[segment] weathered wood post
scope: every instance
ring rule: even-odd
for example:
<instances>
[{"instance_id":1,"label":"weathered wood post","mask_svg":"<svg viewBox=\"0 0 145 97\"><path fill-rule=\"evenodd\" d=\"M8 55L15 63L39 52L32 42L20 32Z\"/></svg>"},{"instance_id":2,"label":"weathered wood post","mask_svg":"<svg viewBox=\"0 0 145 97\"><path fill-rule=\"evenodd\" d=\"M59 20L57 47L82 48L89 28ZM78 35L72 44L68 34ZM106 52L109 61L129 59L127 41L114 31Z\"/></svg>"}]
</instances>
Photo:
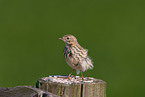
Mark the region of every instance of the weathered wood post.
<instances>
[{"instance_id":1,"label":"weathered wood post","mask_svg":"<svg viewBox=\"0 0 145 97\"><path fill-rule=\"evenodd\" d=\"M91 77L85 77L83 82L81 79L81 77L77 76L71 76L73 77L69 80L65 78L68 76L54 75L53 76L45 77L38 80L37 79L36 88L37 88L41 89L45 91L47 91L62 97L106 97L106 83L103 81L99 79L95 79Z\"/></svg>"}]
</instances>

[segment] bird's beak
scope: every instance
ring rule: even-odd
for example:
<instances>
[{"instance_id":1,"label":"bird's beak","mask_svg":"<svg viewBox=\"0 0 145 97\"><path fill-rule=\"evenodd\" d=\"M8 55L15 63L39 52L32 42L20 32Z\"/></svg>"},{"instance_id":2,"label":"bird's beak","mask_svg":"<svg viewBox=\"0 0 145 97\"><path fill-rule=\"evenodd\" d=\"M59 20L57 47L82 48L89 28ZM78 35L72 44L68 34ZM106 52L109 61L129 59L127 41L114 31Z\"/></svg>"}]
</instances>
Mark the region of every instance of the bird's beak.
<instances>
[{"instance_id":1,"label":"bird's beak","mask_svg":"<svg viewBox=\"0 0 145 97\"><path fill-rule=\"evenodd\" d=\"M64 40L62 38L58 38L60 40Z\"/></svg>"}]
</instances>

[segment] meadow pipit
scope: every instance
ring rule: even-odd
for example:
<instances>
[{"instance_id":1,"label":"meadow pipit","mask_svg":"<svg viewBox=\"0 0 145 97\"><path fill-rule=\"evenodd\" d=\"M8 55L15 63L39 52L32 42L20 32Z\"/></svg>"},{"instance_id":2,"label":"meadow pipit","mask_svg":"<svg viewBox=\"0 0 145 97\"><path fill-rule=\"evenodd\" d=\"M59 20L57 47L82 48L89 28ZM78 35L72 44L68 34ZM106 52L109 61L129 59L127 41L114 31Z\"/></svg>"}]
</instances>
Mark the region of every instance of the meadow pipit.
<instances>
[{"instance_id":1,"label":"meadow pipit","mask_svg":"<svg viewBox=\"0 0 145 97\"><path fill-rule=\"evenodd\" d=\"M87 71L85 70L92 69L94 67L91 60L87 55L88 50L83 48L84 47L81 47L77 41L77 39L72 35L65 35L61 38L58 39L65 41L63 42L65 42L64 55L66 62L72 69L72 71L68 76L67 78L69 79L70 75L72 74L75 69L78 75L81 71L82 79L83 81L83 76L82 72Z\"/></svg>"}]
</instances>

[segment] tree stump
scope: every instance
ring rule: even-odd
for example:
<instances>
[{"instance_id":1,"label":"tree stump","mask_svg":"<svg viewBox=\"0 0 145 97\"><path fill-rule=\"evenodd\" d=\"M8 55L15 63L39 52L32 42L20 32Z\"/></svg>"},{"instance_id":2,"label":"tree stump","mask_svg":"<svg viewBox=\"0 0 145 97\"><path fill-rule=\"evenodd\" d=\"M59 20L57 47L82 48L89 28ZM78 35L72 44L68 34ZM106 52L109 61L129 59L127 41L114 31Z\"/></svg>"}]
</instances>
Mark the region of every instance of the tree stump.
<instances>
[{"instance_id":1,"label":"tree stump","mask_svg":"<svg viewBox=\"0 0 145 97\"><path fill-rule=\"evenodd\" d=\"M66 79L67 76L57 75L50 75L52 76L42 78L37 80L36 87L37 88L41 89L45 91L47 91L62 97L106 97L106 82L103 81L99 79L97 79L90 77L84 77L84 81L83 82L80 76L71 76L71 79Z\"/></svg>"}]
</instances>

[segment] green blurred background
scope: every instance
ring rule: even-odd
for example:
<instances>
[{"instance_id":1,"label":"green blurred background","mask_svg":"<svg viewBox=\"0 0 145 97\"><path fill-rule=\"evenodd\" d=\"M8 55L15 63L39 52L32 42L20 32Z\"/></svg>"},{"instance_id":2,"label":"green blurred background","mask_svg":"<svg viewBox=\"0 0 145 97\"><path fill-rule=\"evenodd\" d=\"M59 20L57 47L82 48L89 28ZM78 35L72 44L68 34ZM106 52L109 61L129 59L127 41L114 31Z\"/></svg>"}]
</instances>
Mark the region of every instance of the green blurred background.
<instances>
[{"instance_id":1,"label":"green blurred background","mask_svg":"<svg viewBox=\"0 0 145 97\"><path fill-rule=\"evenodd\" d=\"M71 68L67 65L64 59L63 54L64 43L56 38L61 37L66 34L72 34L77 37L80 44L85 48L89 49L89 56L93 59L95 68L84 73L84 76L91 76L96 78L101 79L107 82L107 97L142 97L145 95L144 91L145 91L145 42L145 0L41 0L0 0L0 87L11 87L19 85L30 85L34 86L37 79L50 75L55 74L59 74L63 75L71 73ZM73 73L74 75L77 73Z\"/></svg>"}]
</instances>

